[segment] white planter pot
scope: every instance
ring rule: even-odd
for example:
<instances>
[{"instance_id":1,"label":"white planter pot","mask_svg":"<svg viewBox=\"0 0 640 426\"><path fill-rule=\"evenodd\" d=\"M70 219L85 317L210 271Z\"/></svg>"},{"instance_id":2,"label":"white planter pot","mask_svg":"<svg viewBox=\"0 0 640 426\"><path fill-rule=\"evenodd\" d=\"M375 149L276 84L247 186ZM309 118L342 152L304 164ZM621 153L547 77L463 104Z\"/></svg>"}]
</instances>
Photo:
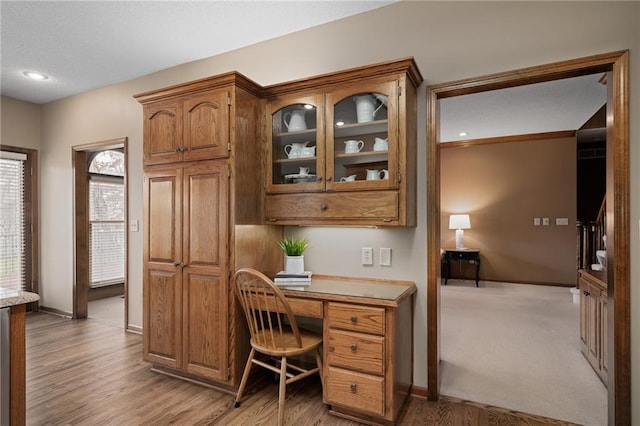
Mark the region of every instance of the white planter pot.
<instances>
[{"instance_id":1,"label":"white planter pot","mask_svg":"<svg viewBox=\"0 0 640 426\"><path fill-rule=\"evenodd\" d=\"M290 273L298 274L304 272L304 256L285 256L285 272Z\"/></svg>"}]
</instances>

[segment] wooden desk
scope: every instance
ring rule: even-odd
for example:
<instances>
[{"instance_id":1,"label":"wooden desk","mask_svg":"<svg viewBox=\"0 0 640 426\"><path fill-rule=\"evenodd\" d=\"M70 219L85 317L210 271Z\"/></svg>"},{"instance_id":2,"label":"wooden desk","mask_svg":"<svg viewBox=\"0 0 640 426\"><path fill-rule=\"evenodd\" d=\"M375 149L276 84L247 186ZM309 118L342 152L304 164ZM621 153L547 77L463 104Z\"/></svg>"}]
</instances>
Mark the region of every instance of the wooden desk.
<instances>
[{"instance_id":1,"label":"wooden desk","mask_svg":"<svg viewBox=\"0 0 640 426\"><path fill-rule=\"evenodd\" d=\"M417 291L413 282L314 275L311 284L303 289L294 290L281 287L286 295L295 314L323 319L323 402L331 406L331 414L349 419L378 424L394 424L412 387L413 371L413 296Z\"/></svg>"},{"instance_id":2,"label":"wooden desk","mask_svg":"<svg viewBox=\"0 0 640 426\"><path fill-rule=\"evenodd\" d=\"M475 277L476 287L478 287L479 280L480 258L480 251L477 249L444 249L445 275L445 280L444 284L446 284L451 275L451 261L468 261L475 264Z\"/></svg>"}]
</instances>

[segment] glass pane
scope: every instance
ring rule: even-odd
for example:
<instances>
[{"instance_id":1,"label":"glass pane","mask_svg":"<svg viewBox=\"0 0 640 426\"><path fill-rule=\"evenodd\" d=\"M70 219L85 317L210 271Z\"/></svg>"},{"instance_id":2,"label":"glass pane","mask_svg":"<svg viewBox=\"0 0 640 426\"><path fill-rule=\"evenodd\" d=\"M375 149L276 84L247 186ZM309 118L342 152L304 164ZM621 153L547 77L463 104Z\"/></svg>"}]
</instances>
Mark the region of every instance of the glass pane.
<instances>
[{"instance_id":1,"label":"glass pane","mask_svg":"<svg viewBox=\"0 0 640 426\"><path fill-rule=\"evenodd\" d=\"M91 221L123 221L125 216L124 201L124 184L120 183L91 180L89 190L89 217Z\"/></svg>"},{"instance_id":2,"label":"glass pane","mask_svg":"<svg viewBox=\"0 0 640 426\"><path fill-rule=\"evenodd\" d=\"M272 115L272 184L292 184L306 182L315 182L317 178L316 161L316 126L317 108L309 104L294 104L281 109Z\"/></svg>"},{"instance_id":3,"label":"glass pane","mask_svg":"<svg viewBox=\"0 0 640 426\"><path fill-rule=\"evenodd\" d=\"M124 254L124 240L125 236L124 231L124 223L90 223L90 261L91 287L97 287L110 284L124 282L124 267L125 263Z\"/></svg>"},{"instance_id":4,"label":"glass pane","mask_svg":"<svg viewBox=\"0 0 640 426\"><path fill-rule=\"evenodd\" d=\"M117 151L102 151L95 155L89 167L89 172L94 173L117 176L124 176L124 153Z\"/></svg>"},{"instance_id":5,"label":"glass pane","mask_svg":"<svg viewBox=\"0 0 640 426\"><path fill-rule=\"evenodd\" d=\"M388 169L388 153L389 145L387 112L388 98L385 94L373 92L366 92L347 97L335 104L334 109L334 173L336 182L346 183L369 180L383 180L389 178Z\"/></svg>"}]
</instances>

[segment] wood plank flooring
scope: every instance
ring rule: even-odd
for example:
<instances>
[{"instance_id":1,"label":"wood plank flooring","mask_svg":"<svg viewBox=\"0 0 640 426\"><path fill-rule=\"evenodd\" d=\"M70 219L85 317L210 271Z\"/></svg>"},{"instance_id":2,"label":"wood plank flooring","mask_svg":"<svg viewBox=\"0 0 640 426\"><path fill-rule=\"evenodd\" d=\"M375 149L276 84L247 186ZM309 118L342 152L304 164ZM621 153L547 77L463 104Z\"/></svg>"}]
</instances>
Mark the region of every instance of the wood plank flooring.
<instances>
[{"instance_id":1,"label":"wood plank flooring","mask_svg":"<svg viewBox=\"0 0 640 426\"><path fill-rule=\"evenodd\" d=\"M150 371L150 365L142 360L142 336L123 333L122 329L92 320L72 320L44 313L29 313L27 319L27 425L271 425L277 422L277 385L270 383L261 384L248 392L240 408L232 408L233 395L173 378ZM566 423L447 398L435 403L413 397L408 400L399 425L562 425ZM309 378L288 386L285 417L287 425L358 425L356 423L332 416L322 402L320 381L315 378Z\"/></svg>"}]
</instances>

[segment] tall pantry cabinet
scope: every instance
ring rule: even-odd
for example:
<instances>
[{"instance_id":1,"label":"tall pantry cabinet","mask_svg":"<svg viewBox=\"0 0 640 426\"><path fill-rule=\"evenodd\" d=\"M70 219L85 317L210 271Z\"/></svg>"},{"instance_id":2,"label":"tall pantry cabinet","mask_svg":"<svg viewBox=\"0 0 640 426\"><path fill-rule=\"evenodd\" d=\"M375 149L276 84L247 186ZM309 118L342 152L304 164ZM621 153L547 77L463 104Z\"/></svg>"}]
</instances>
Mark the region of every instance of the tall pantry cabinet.
<instances>
[{"instance_id":1,"label":"tall pantry cabinet","mask_svg":"<svg viewBox=\"0 0 640 426\"><path fill-rule=\"evenodd\" d=\"M261 180L255 177L264 175L263 155L261 146L262 108L259 86L238 73L234 72L136 95L136 99L143 105L144 135L144 222L143 331L144 359L152 363L156 370L211 382L231 388L237 387L247 356L248 338L241 313L234 298L230 280L235 270L241 267L251 267L274 274L283 262L279 250L268 250L281 235L281 228L261 225L264 195Z\"/></svg>"}]
</instances>

